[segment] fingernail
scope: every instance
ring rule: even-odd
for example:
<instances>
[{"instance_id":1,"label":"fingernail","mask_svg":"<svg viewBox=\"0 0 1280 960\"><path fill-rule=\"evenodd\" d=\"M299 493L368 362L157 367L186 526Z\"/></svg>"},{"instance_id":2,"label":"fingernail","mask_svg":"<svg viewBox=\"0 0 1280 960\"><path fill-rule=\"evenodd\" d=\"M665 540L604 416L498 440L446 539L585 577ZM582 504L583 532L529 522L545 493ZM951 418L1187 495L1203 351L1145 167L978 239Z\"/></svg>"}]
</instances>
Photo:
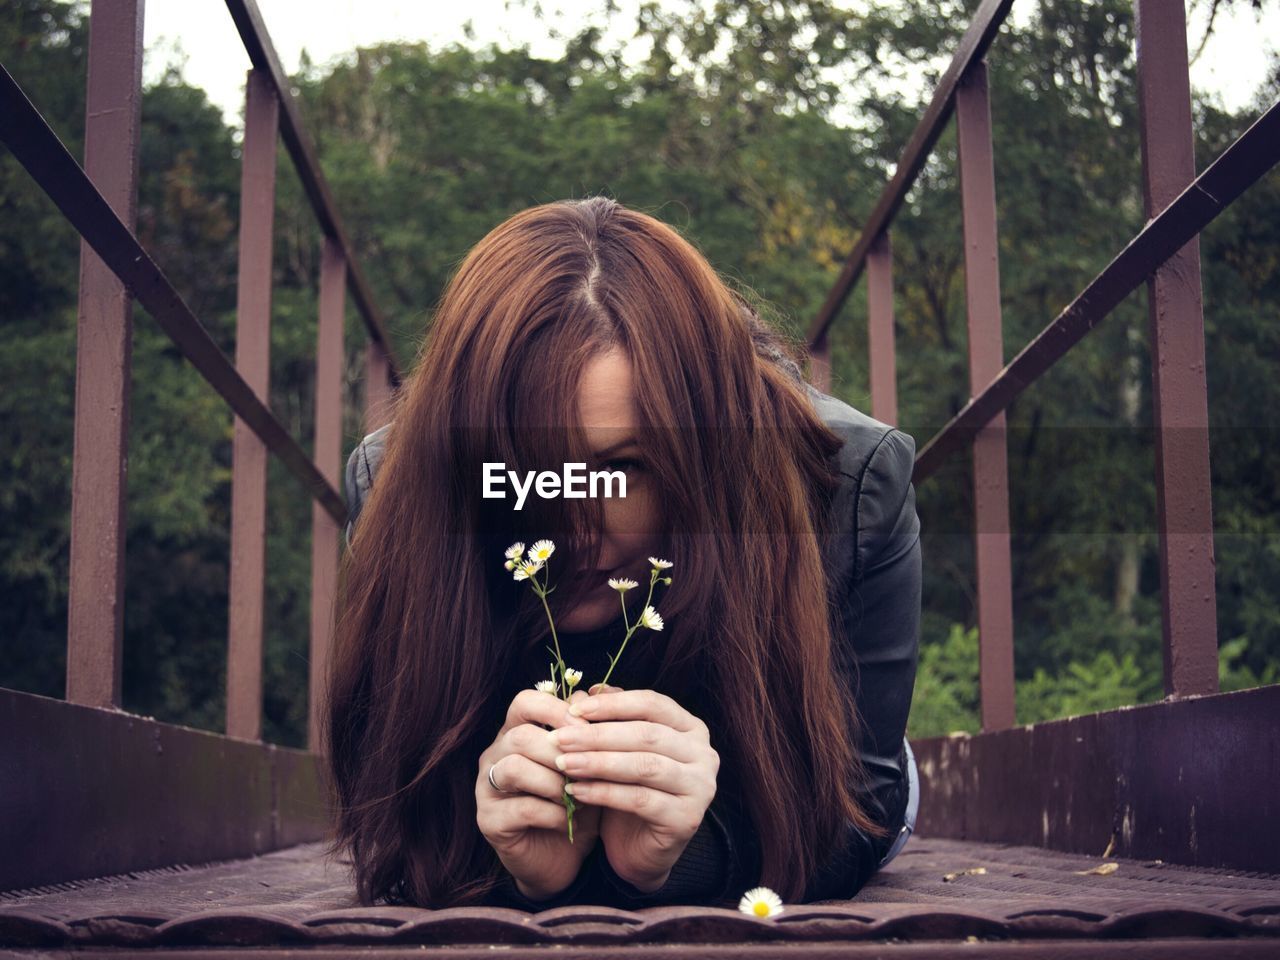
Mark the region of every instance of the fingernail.
<instances>
[{"instance_id":1,"label":"fingernail","mask_svg":"<svg viewBox=\"0 0 1280 960\"><path fill-rule=\"evenodd\" d=\"M561 754L556 756L554 761L557 767L563 772L566 768L566 763L565 756Z\"/></svg>"}]
</instances>

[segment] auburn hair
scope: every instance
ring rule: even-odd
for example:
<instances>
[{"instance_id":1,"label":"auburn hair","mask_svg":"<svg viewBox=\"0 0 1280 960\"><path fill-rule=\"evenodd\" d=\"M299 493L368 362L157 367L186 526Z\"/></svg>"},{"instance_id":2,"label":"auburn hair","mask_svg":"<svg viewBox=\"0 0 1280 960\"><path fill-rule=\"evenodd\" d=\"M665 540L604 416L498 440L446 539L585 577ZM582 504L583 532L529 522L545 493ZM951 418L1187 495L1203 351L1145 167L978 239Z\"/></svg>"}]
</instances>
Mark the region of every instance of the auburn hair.
<instances>
[{"instance_id":1,"label":"auburn hair","mask_svg":"<svg viewBox=\"0 0 1280 960\"><path fill-rule=\"evenodd\" d=\"M719 780L737 789L760 838L760 881L794 902L850 822L872 836L887 835L861 808L855 794L865 775L856 750L860 720L833 658L834 613L821 554L838 477L834 456L842 441L816 415L799 369L804 349L772 328L675 228L603 196L526 208L496 227L467 254L448 283L410 373L396 397L381 465L342 563L323 710L323 743L335 828L328 854L349 853L362 903L397 902L433 908L483 903L505 870L476 825L477 756L495 739L514 693L532 683L523 666L550 641L545 614L526 584L515 583L501 564L505 545L551 535L577 570L596 568L591 535L602 517L598 501L530 498L522 512L481 495L481 464L499 460L520 471L591 459L581 427L570 417L585 364L607 348L623 347L632 366L646 467L660 492L663 543L678 575L662 597L663 620L654 685L707 723L721 760Z\"/></svg>"}]
</instances>

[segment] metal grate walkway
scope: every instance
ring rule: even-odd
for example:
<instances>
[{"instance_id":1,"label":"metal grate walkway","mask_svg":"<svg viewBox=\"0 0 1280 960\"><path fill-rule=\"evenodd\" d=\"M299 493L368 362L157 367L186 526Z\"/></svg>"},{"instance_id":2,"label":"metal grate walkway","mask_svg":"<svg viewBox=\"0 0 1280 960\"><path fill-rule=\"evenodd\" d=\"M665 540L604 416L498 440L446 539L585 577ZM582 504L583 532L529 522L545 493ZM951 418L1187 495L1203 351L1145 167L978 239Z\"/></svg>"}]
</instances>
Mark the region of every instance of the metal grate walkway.
<instances>
[{"instance_id":1,"label":"metal grate walkway","mask_svg":"<svg viewBox=\"0 0 1280 960\"><path fill-rule=\"evenodd\" d=\"M917 837L852 900L788 906L781 917L764 921L722 908L658 907L634 912L590 906L569 906L534 914L495 908L424 909L354 906L348 864L321 858L322 843L305 844L260 857L195 867L177 867L0 894L0 949L0 956L46 955L50 949L118 953L120 948L146 949L148 956L174 956L237 947L237 956L337 956L353 947L380 956L420 954L424 946L443 948L449 957L501 956L647 956L656 952L683 957L716 956L952 956L964 944L964 956L1136 956L1280 957L1280 876L1186 867L1155 861L1095 858L1030 847Z\"/></svg>"}]
</instances>

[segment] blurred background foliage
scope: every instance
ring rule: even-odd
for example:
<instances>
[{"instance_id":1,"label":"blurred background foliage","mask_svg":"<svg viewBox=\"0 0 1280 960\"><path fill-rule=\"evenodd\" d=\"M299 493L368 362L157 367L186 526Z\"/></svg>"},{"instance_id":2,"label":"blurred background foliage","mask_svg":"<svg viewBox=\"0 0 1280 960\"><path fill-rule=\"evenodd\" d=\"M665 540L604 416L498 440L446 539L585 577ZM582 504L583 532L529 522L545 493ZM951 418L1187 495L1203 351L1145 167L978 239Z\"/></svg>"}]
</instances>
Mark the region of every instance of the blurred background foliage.
<instances>
[{"instance_id":1,"label":"blurred background foliage","mask_svg":"<svg viewBox=\"0 0 1280 960\"><path fill-rule=\"evenodd\" d=\"M402 359L416 358L444 284L469 248L506 216L535 203L602 192L672 223L732 282L766 301L776 321L798 336L815 314L925 106L901 84L904 63L921 64L931 86L978 2L892 0L856 14L821 1L643 4L636 27L649 53L627 63L597 23L566 39L559 59L535 58L527 48L399 43L360 49L332 64L304 63L293 81L321 161ZM1008 411L1019 723L1159 700L1163 694L1146 293L1140 289ZM1003 26L990 58L1006 360L1061 310L1143 224L1131 4L1122 0L1038 0L1026 26ZM129 452L124 707L132 712L219 732L224 723L232 415L142 311L136 312ZM59 698L64 684L78 257L77 234L6 151L0 170L0 685ZM1280 449L1275 442L1280 395L1280 172L1272 171L1202 235L1222 689L1280 682ZM173 67L145 91L138 235L227 355L233 356L240 133ZM963 266L954 129L944 135L893 228L900 424L920 445L967 401ZM922 642L910 735L979 729L970 465L961 457L918 489L925 573ZM305 743L311 508L302 490L273 460L269 474L264 734L268 741L298 747ZM296 438L311 449L318 230L284 150L279 154L270 405ZM83 3L11 0L0 15L0 57L74 154L81 156L87 24ZM858 287L833 331L833 392L869 413L864 288ZM1280 94L1277 65L1243 111L1196 98L1197 162L1201 170ZM344 457L360 438L364 330L348 316Z\"/></svg>"}]
</instances>

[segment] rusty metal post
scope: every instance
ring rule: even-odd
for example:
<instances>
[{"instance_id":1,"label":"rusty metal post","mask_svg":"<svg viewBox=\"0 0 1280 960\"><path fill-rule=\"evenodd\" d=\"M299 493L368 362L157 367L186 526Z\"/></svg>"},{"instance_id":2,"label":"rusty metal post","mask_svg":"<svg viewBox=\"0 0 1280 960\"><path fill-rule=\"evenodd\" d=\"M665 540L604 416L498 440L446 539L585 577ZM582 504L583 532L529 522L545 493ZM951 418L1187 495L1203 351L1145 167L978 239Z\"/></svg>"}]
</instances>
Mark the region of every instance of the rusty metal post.
<instances>
[{"instance_id":1,"label":"rusty metal post","mask_svg":"<svg viewBox=\"0 0 1280 960\"><path fill-rule=\"evenodd\" d=\"M829 394L831 390L831 369L829 336L825 332L818 341L811 347L809 352L810 366L810 381L818 390Z\"/></svg>"},{"instance_id":2,"label":"rusty metal post","mask_svg":"<svg viewBox=\"0 0 1280 960\"><path fill-rule=\"evenodd\" d=\"M262 722L263 603L265 570L267 447L238 415L234 422L231 532L230 605L227 680L227 736L246 740L261 740ZM269 403L270 329L273 229L279 104L268 74L250 69L247 79L240 216L236 359L237 371L262 402Z\"/></svg>"},{"instance_id":3,"label":"rusty metal post","mask_svg":"<svg viewBox=\"0 0 1280 960\"><path fill-rule=\"evenodd\" d=\"M127 463L132 337L132 300L122 284L86 242L81 243L70 548L66 700L90 706L119 707L121 702ZM84 170L121 220L132 229L136 221L144 9L143 0L94 0L91 8L85 131Z\"/></svg>"},{"instance_id":4,"label":"rusty metal post","mask_svg":"<svg viewBox=\"0 0 1280 960\"><path fill-rule=\"evenodd\" d=\"M371 433L390 421L392 403L391 368L387 354L380 343L371 339L367 344L366 353L365 433Z\"/></svg>"},{"instance_id":5,"label":"rusty metal post","mask_svg":"<svg viewBox=\"0 0 1280 960\"><path fill-rule=\"evenodd\" d=\"M342 422L342 381L344 354L344 332L346 267L341 248L332 238L325 238L321 263L317 344L314 447L316 467L335 488L340 483ZM311 598L308 746L315 753L322 752L321 722L325 680L332 641L339 558L339 528L329 513L319 502L312 502L312 589Z\"/></svg>"},{"instance_id":6,"label":"rusty metal post","mask_svg":"<svg viewBox=\"0 0 1280 960\"><path fill-rule=\"evenodd\" d=\"M993 153L986 63L982 61L974 64L956 89L956 110L963 221L971 396L976 396L1004 368ZM1015 725L1013 631L1007 457L1006 420L1003 410L978 432L973 447L975 530L980 648L980 690L983 730L1000 730Z\"/></svg>"},{"instance_id":7,"label":"rusty metal post","mask_svg":"<svg viewBox=\"0 0 1280 960\"><path fill-rule=\"evenodd\" d=\"M898 417L897 404L891 238L886 230L876 238L868 249L867 262L868 296L868 327L872 416L882 422L896 426Z\"/></svg>"},{"instance_id":8,"label":"rusty metal post","mask_svg":"<svg viewBox=\"0 0 1280 960\"><path fill-rule=\"evenodd\" d=\"M1164 680L1166 694L1177 697L1212 694L1219 691L1214 540L1213 534L1204 333L1198 235L1170 258L1147 280L1153 385L1157 511L1159 534ZM1149 219L1159 214L1195 177L1185 18L1182 4L1161 0L1136 0L1135 15L1145 210Z\"/></svg>"}]
</instances>

